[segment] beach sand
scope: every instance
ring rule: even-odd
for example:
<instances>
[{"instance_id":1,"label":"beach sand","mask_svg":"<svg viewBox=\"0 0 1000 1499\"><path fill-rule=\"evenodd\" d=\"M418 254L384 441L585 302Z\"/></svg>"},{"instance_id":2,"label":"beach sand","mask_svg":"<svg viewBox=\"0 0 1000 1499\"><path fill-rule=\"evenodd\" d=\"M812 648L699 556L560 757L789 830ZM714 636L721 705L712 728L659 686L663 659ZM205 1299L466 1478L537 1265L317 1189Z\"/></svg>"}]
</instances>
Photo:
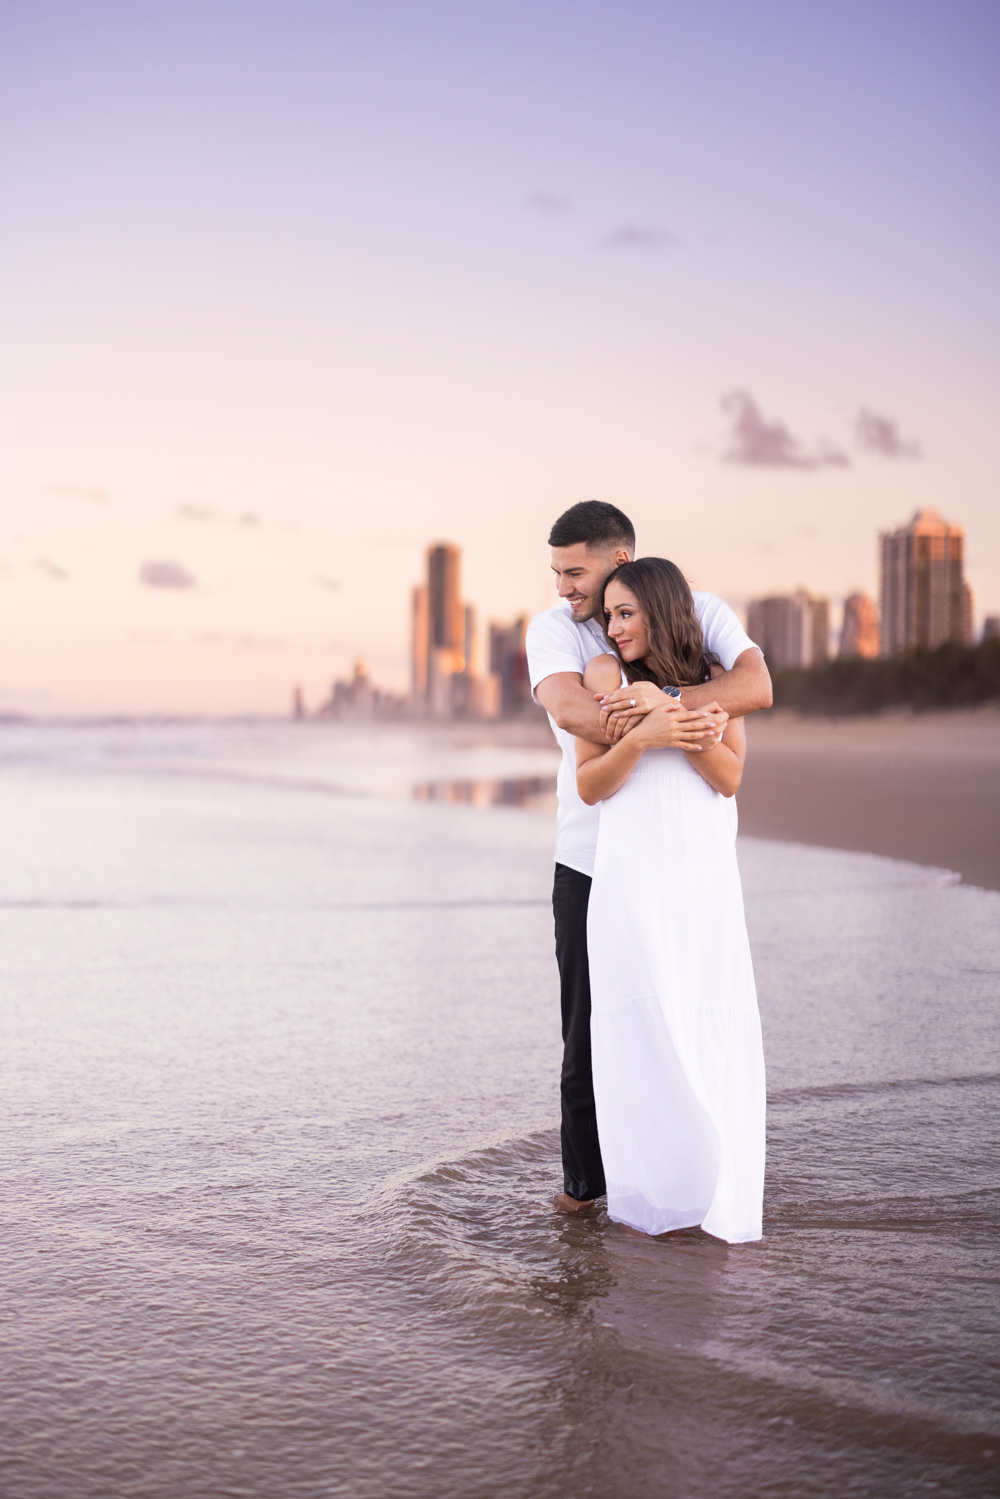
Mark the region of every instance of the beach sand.
<instances>
[{"instance_id":1,"label":"beach sand","mask_svg":"<svg viewBox=\"0 0 1000 1499\"><path fill-rule=\"evenodd\" d=\"M863 851L956 870L967 883L1000 890L1000 710L991 706L979 709L919 714L898 711L870 717L833 720L801 717L786 709L749 717L747 767L738 797L741 833L835 848Z\"/></svg>"},{"instance_id":2,"label":"beach sand","mask_svg":"<svg viewBox=\"0 0 1000 1499\"><path fill-rule=\"evenodd\" d=\"M837 719L803 717L790 710L773 710L748 717L748 760L738 800L741 833L898 858L957 871L966 883L1000 890L1000 708L990 705L975 709L919 713L900 710L877 715ZM534 748L550 743L546 721L540 717L491 726L469 726L473 733L502 736L503 742Z\"/></svg>"}]
</instances>

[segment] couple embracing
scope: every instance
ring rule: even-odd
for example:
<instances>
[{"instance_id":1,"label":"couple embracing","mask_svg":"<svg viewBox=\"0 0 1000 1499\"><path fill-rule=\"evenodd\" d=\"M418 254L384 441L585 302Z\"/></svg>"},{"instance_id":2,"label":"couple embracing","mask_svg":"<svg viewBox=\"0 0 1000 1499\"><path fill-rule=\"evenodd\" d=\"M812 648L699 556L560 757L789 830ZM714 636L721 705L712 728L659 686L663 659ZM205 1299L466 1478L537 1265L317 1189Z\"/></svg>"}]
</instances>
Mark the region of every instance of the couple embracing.
<instances>
[{"instance_id":1,"label":"couple embracing","mask_svg":"<svg viewBox=\"0 0 1000 1499\"><path fill-rule=\"evenodd\" d=\"M558 779L559 812L553 901L564 1041L561 1087L564 1188L555 1205L574 1212L606 1192L610 1217L650 1235L695 1225L733 1244L761 1238L765 1091L760 1025L735 852L736 802L746 748L742 718L772 701L764 659L726 604L709 593L692 593L677 566L661 558L634 559L635 531L622 511L596 500L575 505L557 521L548 539L561 602L530 621L527 652L533 695L547 711L564 756Z\"/></svg>"}]
</instances>

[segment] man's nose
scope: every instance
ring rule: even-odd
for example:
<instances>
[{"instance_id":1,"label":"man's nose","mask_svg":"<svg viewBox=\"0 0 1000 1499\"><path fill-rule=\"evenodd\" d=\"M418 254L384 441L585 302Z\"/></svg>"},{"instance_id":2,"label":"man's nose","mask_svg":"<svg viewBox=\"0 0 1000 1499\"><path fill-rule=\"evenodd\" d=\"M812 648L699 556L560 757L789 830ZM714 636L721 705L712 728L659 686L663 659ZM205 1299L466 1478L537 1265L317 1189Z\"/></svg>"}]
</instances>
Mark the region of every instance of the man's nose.
<instances>
[{"instance_id":1,"label":"man's nose","mask_svg":"<svg viewBox=\"0 0 1000 1499\"><path fill-rule=\"evenodd\" d=\"M560 596L567 596L575 591L575 585L574 580L561 576L557 580L557 591Z\"/></svg>"}]
</instances>

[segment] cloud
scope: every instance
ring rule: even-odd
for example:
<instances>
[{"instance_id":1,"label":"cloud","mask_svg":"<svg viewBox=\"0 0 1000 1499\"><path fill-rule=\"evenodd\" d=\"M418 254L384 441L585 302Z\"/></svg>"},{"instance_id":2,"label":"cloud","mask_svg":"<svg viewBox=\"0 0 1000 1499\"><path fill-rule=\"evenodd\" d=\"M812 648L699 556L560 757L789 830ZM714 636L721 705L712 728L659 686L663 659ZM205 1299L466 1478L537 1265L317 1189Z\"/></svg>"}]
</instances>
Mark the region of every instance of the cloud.
<instances>
[{"instance_id":1,"label":"cloud","mask_svg":"<svg viewBox=\"0 0 1000 1499\"><path fill-rule=\"evenodd\" d=\"M338 591L342 586L341 581L322 575L316 575L313 580L318 586L331 591Z\"/></svg>"},{"instance_id":2,"label":"cloud","mask_svg":"<svg viewBox=\"0 0 1000 1499\"><path fill-rule=\"evenodd\" d=\"M93 504L104 505L113 502L113 496L106 490L100 487L80 485L73 483L52 483L44 486L45 492L57 496L81 499Z\"/></svg>"},{"instance_id":3,"label":"cloud","mask_svg":"<svg viewBox=\"0 0 1000 1499\"><path fill-rule=\"evenodd\" d=\"M67 571L63 568L49 559L44 557L38 557L35 564L38 569L54 580L64 581L68 579L69 575Z\"/></svg>"},{"instance_id":4,"label":"cloud","mask_svg":"<svg viewBox=\"0 0 1000 1499\"><path fill-rule=\"evenodd\" d=\"M922 458L922 450L919 444L909 439L904 439L899 432L897 422L863 407L858 414L855 427L856 440L862 449L889 458Z\"/></svg>"},{"instance_id":5,"label":"cloud","mask_svg":"<svg viewBox=\"0 0 1000 1499\"><path fill-rule=\"evenodd\" d=\"M285 651L289 644L287 640L277 637L260 636L252 634L221 631L197 632L191 638L196 644L245 651Z\"/></svg>"},{"instance_id":6,"label":"cloud","mask_svg":"<svg viewBox=\"0 0 1000 1499\"><path fill-rule=\"evenodd\" d=\"M170 560L149 560L142 564L138 572L139 581L146 586L159 589L189 589L197 586L194 577L178 562Z\"/></svg>"},{"instance_id":7,"label":"cloud","mask_svg":"<svg viewBox=\"0 0 1000 1499\"><path fill-rule=\"evenodd\" d=\"M755 401L746 391L734 390L721 397L722 410L733 420L728 443L723 455L725 461L742 465L806 470L849 466L850 460L844 452L823 441L810 451L792 434L784 423L765 419Z\"/></svg>"},{"instance_id":8,"label":"cloud","mask_svg":"<svg viewBox=\"0 0 1000 1499\"><path fill-rule=\"evenodd\" d=\"M668 231L652 225L641 225L626 223L613 231L601 242L606 249L628 251L660 251L677 242L676 237Z\"/></svg>"},{"instance_id":9,"label":"cloud","mask_svg":"<svg viewBox=\"0 0 1000 1499\"><path fill-rule=\"evenodd\" d=\"M257 526L260 522L260 518L255 512L245 511L236 516L230 515L214 507L186 502L175 507L174 513L180 518L201 523L233 524L243 526Z\"/></svg>"},{"instance_id":10,"label":"cloud","mask_svg":"<svg viewBox=\"0 0 1000 1499\"><path fill-rule=\"evenodd\" d=\"M529 206L537 211L548 214L559 214L567 211L573 206L570 198L563 194L548 190L540 190L532 193L528 200Z\"/></svg>"}]
</instances>

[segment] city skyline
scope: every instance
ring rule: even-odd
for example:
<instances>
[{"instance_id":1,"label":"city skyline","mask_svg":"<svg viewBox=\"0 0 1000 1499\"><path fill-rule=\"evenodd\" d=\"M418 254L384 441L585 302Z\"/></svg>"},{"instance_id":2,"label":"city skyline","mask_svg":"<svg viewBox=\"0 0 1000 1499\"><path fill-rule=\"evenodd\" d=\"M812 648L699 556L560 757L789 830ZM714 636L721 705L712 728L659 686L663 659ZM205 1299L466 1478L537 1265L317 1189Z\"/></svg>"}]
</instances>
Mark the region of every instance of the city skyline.
<instances>
[{"instance_id":1,"label":"city skyline","mask_svg":"<svg viewBox=\"0 0 1000 1499\"><path fill-rule=\"evenodd\" d=\"M1000 366L995 287L1000 231L995 175L1000 17L970 1L872 7L705 5L512 5L271 3L179 5L8 6L0 22L0 152L6 179L0 467L0 713L283 712L294 680L314 703L362 656L387 689L407 689L410 589L429 536L461 538L466 592L487 619L529 615L553 601L545 536L569 504L596 497L620 505L636 524L640 553L671 556L694 582L735 604L804 587L834 600L878 589L877 553L867 539L927 507L962 517L978 617L1000 613L1000 472L991 433Z\"/></svg>"},{"instance_id":2,"label":"city skyline","mask_svg":"<svg viewBox=\"0 0 1000 1499\"><path fill-rule=\"evenodd\" d=\"M803 588L748 601L746 630L762 652L772 673L823 666L833 657L879 657L931 650L948 643L975 644L971 590L964 576L964 528L926 508L914 514L909 522L877 536L880 561L878 602L865 592L855 592L844 599L835 623L829 598ZM462 548L453 542L437 541L426 547L424 579L411 589L409 693L385 693L370 678L365 660L355 661L353 678L334 682L329 701L321 706L317 715L349 718L490 719L522 712L532 704L526 654L527 615L522 613L509 624L490 619L481 632L477 607L462 598ZM300 684L293 688L293 717L306 716ZM996 616L985 616L982 638L991 638L998 629Z\"/></svg>"}]
</instances>

